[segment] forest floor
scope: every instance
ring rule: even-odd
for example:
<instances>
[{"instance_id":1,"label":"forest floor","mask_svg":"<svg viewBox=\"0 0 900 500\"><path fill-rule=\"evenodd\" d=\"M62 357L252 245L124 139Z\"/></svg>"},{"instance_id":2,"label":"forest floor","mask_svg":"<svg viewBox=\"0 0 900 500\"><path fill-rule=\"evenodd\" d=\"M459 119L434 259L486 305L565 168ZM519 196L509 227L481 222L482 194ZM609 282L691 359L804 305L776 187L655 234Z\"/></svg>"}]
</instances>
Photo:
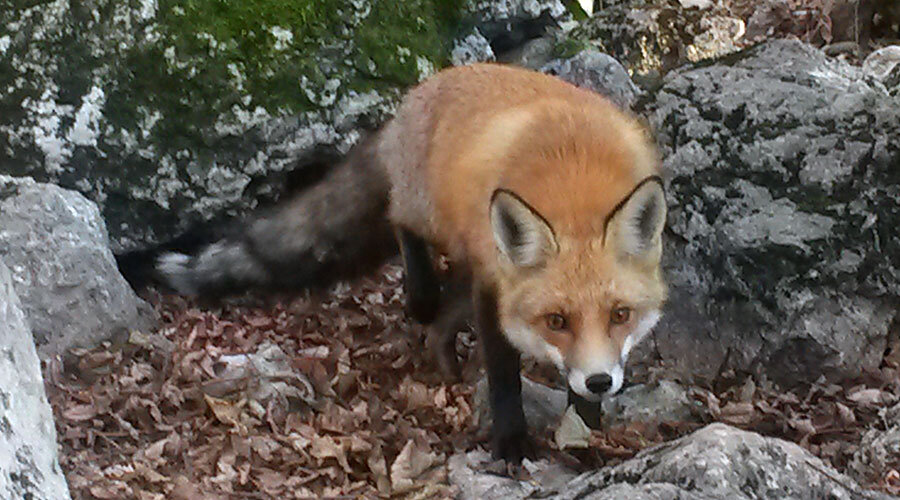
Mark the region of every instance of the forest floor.
<instances>
[{"instance_id":1,"label":"forest floor","mask_svg":"<svg viewBox=\"0 0 900 500\"><path fill-rule=\"evenodd\" d=\"M257 306L234 304L203 308L179 296L147 294L165 323L158 337L135 331L127 342L81 351L71 367L51 366L47 381L62 448L60 459L75 499L171 499L364 498L377 497L444 498L452 496L445 465L451 454L487 445L485 432L479 427L475 390L480 362L473 335L462 333L457 345L464 367L463 382L448 385L425 346L423 329L405 318L399 265L389 263L375 275L315 296L272 298ZM578 469L616 463L647 447L716 421L794 441L844 471L866 428L879 425L878 409L900 399L900 349L893 349L880 370L843 385L816 385L790 392L763 389L751 379L723 379L708 387L689 387L697 408L690 421L633 423L592 432L590 452L557 451L550 430L535 436L541 455ZM870 480L864 486L900 494L900 478L896 470ZM543 367L528 365L525 372L533 379L553 385L561 383ZM263 365L285 362L281 371ZM250 360L245 354L262 353Z\"/></svg>"}]
</instances>

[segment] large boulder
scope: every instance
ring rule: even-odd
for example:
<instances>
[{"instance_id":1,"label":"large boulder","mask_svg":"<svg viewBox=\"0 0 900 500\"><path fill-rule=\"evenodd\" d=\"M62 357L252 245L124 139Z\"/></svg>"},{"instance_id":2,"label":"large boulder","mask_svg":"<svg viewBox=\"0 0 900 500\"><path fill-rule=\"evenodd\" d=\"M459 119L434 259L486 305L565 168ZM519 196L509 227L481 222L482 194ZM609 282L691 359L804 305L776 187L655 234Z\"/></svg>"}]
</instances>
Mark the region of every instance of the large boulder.
<instances>
[{"instance_id":1,"label":"large boulder","mask_svg":"<svg viewBox=\"0 0 900 500\"><path fill-rule=\"evenodd\" d=\"M525 468L533 477L528 481L519 481L487 472L489 457L481 452L460 453L449 459L450 480L459 490L461 499L500 498L512 499L541 498L560 500L588 499L593 500L616 500L624 498L639 500L754 500L773 499L810 500L826 498L837 500L868 498L874 500L891 498L865 489L794 443L741 430L722 424L712 424L688 436L641 451L637 456L620 464L572 477L572 472L564 467L550 466L541 460L535 463L526 460Z\"/></svg>"},{"instance_id":2,"label":"large boulder","mask_svg":"<svg viewBox=\"0 0 900 500\"><path fill-rule=\"evenodd\" d=\"M651 106L650 118L662 147L670 208L664 266L671 285L669 308L650 342L667 366L686 378L712 379L727 370L762 375L782 385L814 381L821 376L837 381L877 367L884 354L889 327L900 299L900 144L900 100L855 67L828 58L820 51L797 41L772 41L713 64L685 68L669 74Z\"/></svg>"},{"instance_id":3,"label":"large boulder","mask_svg":"<svg viewBox=\"0 0 900 500\"><path fill-rule=\"evenodd\" d=\"M402 90L449 62L454 39L462 25L479 28L493 46L533 36L566 12L559 0L508 0L504 2L448 2L441 0L333 0L314 2L224 2L201 0L188 3L49 0L22 3L22 7L0 10L0 172L33 178L77 190L98 204L109 228L112 248L116 254L154 247L206 222L238 215L282 196L287 185L305 183L322 173L322 169L390 115Z\"/></svg>"},{"instance_id":4,"label":"large boulder","mask_svg":"<svg viewBox=\"0 0 900 500\"><path fill-rule=\"evenodd\" d=\"M0 255L11 269L13 282L42 357L63 354L71 347L90 346L119 334L127 334L131 329L147 330L154 325L154 314L151 308L137 296L119 272L110 249L104 222L96 205L78 193L28 179L0 176Z\"/></svg>"},{"instance_id":5,"label":"large boulder","mask_svg":"<svg viewBox=\"0 0 900 500\"><path fill-rule=\"evenodd\" d=\"M0 443L0 499L64 500L70 498L67 484L58 463L56 431L52 412L45 395L39 360L37 356L31 332L17 296L10 271L0 258L0 381Z\"/></svg>"}]
</instances>

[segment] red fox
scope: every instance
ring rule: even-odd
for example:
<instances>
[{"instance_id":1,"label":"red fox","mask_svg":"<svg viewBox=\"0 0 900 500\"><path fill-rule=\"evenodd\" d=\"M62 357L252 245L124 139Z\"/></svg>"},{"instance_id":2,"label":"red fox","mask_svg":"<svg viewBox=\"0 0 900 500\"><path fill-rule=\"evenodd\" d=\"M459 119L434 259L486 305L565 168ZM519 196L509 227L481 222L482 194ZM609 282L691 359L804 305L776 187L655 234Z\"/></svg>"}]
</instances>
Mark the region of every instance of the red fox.
<instances>
[{"instance_id":1,"label":"red fox","mask_svg":"<svg viewBox=\"0 0 900 500\"><path fill-rule=\"evenodd\" d=\"M353 233L388 222L395 232L404 262L408 309L413 317L427 324L436 318L441 291L428 250L444 253L471 278L476 328L483 347L494 425L492 432L494 455L512 462L520 461L527 447L527 430L521 402L520 353L551 362L566 374L571 390L592 402L621 389L626 355L658 321L667 290L660 269L666 203L655 148L639 124L601 96L540 73L493 64L480 64L443 70L408 92L395 117L323 180L273 212L250 223L240 238L221 240L193 257L171 253L160 258L157 268L166 281L182 292L200 293L228 286L308 284L322 267L341 259L365 257L369 232Z\"/></svg>"}]
</instances>

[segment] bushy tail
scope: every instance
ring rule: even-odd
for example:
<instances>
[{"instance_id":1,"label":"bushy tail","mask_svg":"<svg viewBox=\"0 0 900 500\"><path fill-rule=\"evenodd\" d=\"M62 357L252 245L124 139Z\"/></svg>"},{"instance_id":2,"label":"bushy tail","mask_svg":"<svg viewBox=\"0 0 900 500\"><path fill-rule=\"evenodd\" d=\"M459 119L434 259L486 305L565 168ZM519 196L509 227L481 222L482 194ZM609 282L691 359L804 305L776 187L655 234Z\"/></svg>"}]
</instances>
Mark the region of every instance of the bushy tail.
<instances>
[{"instance_id":1,"label":"bushy tail","mask_svg":"<svg viewBox=\"0 0 900 500\"><path fill-rule=\"evenodd\" d=\"M372 150L374 141L368 141L353 149L344 161L330 170L323 179L265 213L257 215L248 221L231 236L212 243L193 256L177 253L165 253L157 259L156 270L160 279L179 292L187 294L218 295L256 288L298 289L323 286L372 268L396 251L386 214L389 185L384 171L379 166Z\"/></svg>"}]
</instances>

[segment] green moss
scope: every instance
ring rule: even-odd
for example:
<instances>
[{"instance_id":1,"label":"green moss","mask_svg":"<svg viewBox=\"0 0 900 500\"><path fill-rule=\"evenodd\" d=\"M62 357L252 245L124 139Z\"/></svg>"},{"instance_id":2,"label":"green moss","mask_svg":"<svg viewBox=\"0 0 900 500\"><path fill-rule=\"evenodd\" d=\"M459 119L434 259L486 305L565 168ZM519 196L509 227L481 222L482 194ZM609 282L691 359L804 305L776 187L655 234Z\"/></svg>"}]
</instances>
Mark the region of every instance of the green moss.
<instances>
[{"instance_id":1,"label":"green moss","mask_svg":"<svg viewBox=\"0 0 900 500\"><path fill-rule=\"evenodd\" d=\"M378 73L377 78L393 85L409 85L417 82L419 77L418 58L424 58L433 64L440 65L446 63L449 50L449 33L453 28L457 13L452 6L452 2L445 0L425 0L423 1L391 2L381 1L374 4L371 13L357 31L357 44L361 54L368 54Z\"/></svg>"},{"instance_id":2,"label":"green moss","mask_svg":"<svg viewBox=\"0 0 900 500\"><path fill-rule=\"evenodd\" d=\"M317 108L321 103L310 100L304 90L316 94L322 92L328 80L337 78L345 85L339 92L377 90L413 84L419 79L418 61L421 57L438 66L447 61L449 33L454 27L460 9L452 0L416 0L400 2L373 0L369 3L346 0L160 0L158 20L163 37L157 49L167 50L176 62L166 69L179 82L198 81L205 89L189 89L192 97L219 97L225 100L219 108L232 105L232 93L251 97L250 107L261 106L274 113L280 110L301 111ZM308 87L301 90L301 77L306 77ZM152 77L164 76L149 68Z\"/></svg>"},{"instance_id":3,"label":"green moss","mask_svg":"<svg viewBox=\"0 0 900 500\"><path fill-rule=\"evenodd\" d=\"M117 129L137 131L148 113L160 112L161 118L150 132L159 154L188 150L201 165L212 162L220 140L214 126L236 106L249 111L262 107L273 115L325 110L350 92L377 91L383 95L396 96L396 90L416 83L420 77L420 59L437 68L447 64L452 38L461 16L461 3L455 0L368 0L159 0L155 26L160 36L157 41L131 48L116 61L116 68L110 79L117 84L108 88L105 116Z\"/></svg>"},{"instance_id":4,"label":"green moss","mask_svg":"<svg viewBox=\"0 0 900 500\"><path fill-rule=\"evenodd\" d=\"M553 58L570 58L576 55L582 51L590 47L590 43L584 40L577 38L564 38L556 42L552 51Z\"/></svg>"}]
</instances>

